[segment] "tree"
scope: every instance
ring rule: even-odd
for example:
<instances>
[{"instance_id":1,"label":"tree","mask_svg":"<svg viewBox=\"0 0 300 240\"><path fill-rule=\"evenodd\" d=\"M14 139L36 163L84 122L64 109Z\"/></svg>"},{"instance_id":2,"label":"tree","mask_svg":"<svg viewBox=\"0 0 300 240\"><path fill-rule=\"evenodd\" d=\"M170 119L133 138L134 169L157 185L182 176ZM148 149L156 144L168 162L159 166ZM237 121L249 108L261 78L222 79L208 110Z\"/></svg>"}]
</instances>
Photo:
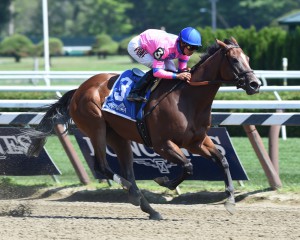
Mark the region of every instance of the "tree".
<instances>
[{"instance_id":1,"label":"tree","mask_svg":"<svg viewBox=\"0 0 300 240\"><path fill-rule=\"evenodd\" d=\"M99 58L101 57L106 58L107 54L108 55L116 54L118 50L118 43L113 40L109 35L105 34L100 34L96 36L96 42L93 46L92 48L93 52L95 52Z\"/></svg>"},{"instance_id":2,"label":"tree","mask_svg":"<svg viewBox=\"0 0 300 240\"><path fill-rule=\"evenodd\" d=\"M118 53L118 54L123 55L128 55L132 62L136 62L136 60L129 54L128 54L128 50L127 49L128 45L131 40L135 35L131 35L133 36L128 36L130 37L125 38L119 42Z\"/></svg>"},{"instance_id":3,"label":"tree","mask_svg":"<svg viewBox=\"0 0 300 240\"><path fill-rule=\"evenodd\" d=\"M0 53L5 55L12 56L14 57L16 62L20 62L21 61L21 57L25 57L29 55L33 55L34 50L34 46L31 40L25 36L23 35L18 34L14 34L14 35L4 38L0 45Z\"/></svg>"},{"instance_id":4,"label":"tree","mask_svg":"<svg viewBox=\"0 0 300 240\"><path fill-rule=\"evenodd\" d=\"M57 38L49 38L49 50L50 56L58 56L63 54L63 44L61 40ZM40 41L37 45L36 50L37 55L43 55L44 53L44 41Z\"/></svg>"},{"instance_id":5,"label":"tree","mask_svg":"<svg viewBox=\"0 0 300 240\"><path fill-rule=\"evenodd\" d=\"M278 1L270 0L227 0L225 1L218 1L218 14L224 17L224 18L230 27L241 26L244 28L249 28L254 25L258 30L266 26L273 24L278 25L276 19L285 13L300 7L300 0L276 0ZM223 27L220 23L217 27Z\"/></svg>"},{"instance_id":6,"label":"tree","mask_svg":"<svg viewBox=\"0 0 300 240\"><path fill-rule=\"evenodd\" d=\"M64 1L58 0L48 0L48 14L49 30L50 36L67 36L72 33L72 32L76 26L75 24L69 24L73 22L72 16L73 4L74 3L75 7L80 1L62 0ZM42 1L38 1L31 11L35 11L35 14L31 16L31 22L35 25L27 29L24 29L25 33L31 36L43 36L43 20ZM26 3L21 3L24 4Z\"/></svg>"},{"instance_id":7,"label":"tree","mask_svg":"<svg viewBox=\"0 0 300 240\"><path fill-rule=\"evenodd\" d=\"M112 36L122 36L129 33L133 26L132 25L130 19L126 14L126 10L132 8L132 4L125 0L93 0L85 6L85 17L83 20L82 25L83 29L85 29L87 34L92 35L98 34L100 33L104 33L108 34Z\"/></svg>"},{"instance_id":8,"label":"tree","mask_svg":"<svg viewBox=\"0 0 300 240\"><path fill-rule=\"evenodd\" d=\"M127 10L126 13L129 16L134 27L131 33L138 33L148 28L159 28L164 26L168 32L177 33L183 28L187 26L191 26L204 28L212 25L211 20L212 16L211 9L211 4L209 0L204 1L186 0L185 1L179 0L166 1L156 0L149 1L147 0L127 0L135 6ZM272 24L277 24L275 19L287 12L295 9L300 8L300 0L279 0L275 1L271 0L219 0L217 3L217 28L225 29L240 26L247 28L254 26L259 29Z\"/></svg>"},{"instance_id":9,"label":"tree","mask_svg":"<svg viewBox=\"0 0 300 240\"><path fill-rule=\"evenodd\" d=\"M49 38L49 55L50 61L49 61L51 66L52 66L51 59L54 56L59 56L63 54L63 44L61 40L57 38ZM35 49L35 55L38 56L44 55L44 41L40 41L37 45Z\"/></svg>"},{"instance_id":10,"label":"tree","mask_svg":"<svg viewBox=\"0 0 300 240\"><path fill-rule=\"evenodd\" d=\"M83 0L79 1L69 0L50 0L48 6L49 31L51 36L93 36L103 32L115 36L121 36L128 33L133 27L128 16L125 13L126 9L131 8L132 4L125 0ZM26 30L26 34L37 36L42 36L43 27L42 24L42 1L39 1L38 5L32 10L36 14L31 18L35 26Z\"/></svg>"},{"instance_id":11,"label":"tree","mask_svg":"<svg viewBox=\"0 0 300 240\"><path fill-rule=\"evenodd\" d=\"M2 32L9 21L10 21L11 15L9 8L11 4L12 1L10 0L1 0L0 3L0 32Z\"/></svg>"},{"instance_id":12,"label":"tree","mask_svg":"<svg viewBox=\"0 0 300 240\"><path fill-rule=\"evenodd\" d=\"M203 2L205 1L185 0L184 2L181 0L164 1L158 0L154 0L150 1L146 0L128 0L135 6L127 10L126 13L130 18L132 23L134 26L132 33L138 33L143 31L149 28L164 28L171 33L178 34L180 30L187 26L198 27L204 27L210 23L210 17L208 20L205 15L201 14L199 10L203 7L209 7L209 1ZM206 19L207 21L202 24Z\"/></svg>"},{"instance_id":13,"label":"tree","mask_svg":"<svg viewBox=\"0 0 300 240\"><path fill-rule=\"evenodd\" d=\"M100 33L105 33L111 35L116 40L135 34L139 33L149 28L159 28L163 27L169 32L176 34L184 27L189 26L203 28L211 26L211 5L209 0L202 1L188 0L174 0L170 1L152 0L83 0L79 1L71 0L48 0L49 18L49 28L50 36L60 37L63 36L94 36ZM259 30L266 26L273 25L278 25L276 19L284 14L300 7L300 0L225 0L219 0L217 3L217 28L222 29L231 28L239 26L246 28L253 26ZM14 0L15 12L14 19L16 32L22 33L31 36L42 38L43 34L42 17L42 0L36 0L26 1L22 0ZM0 17L4 16L1 11L4 11L1 5L10 0L0 0Z\"/></svg>"},{"instance_id":14,"label":"tree","mask_svg":"<svg viewBox=\"0 0 300 240\"><path fill-rule=\"evenodd\" d=\"M119 45L118 54L123 55L128 55L128 51L127 50L128 45L131 40L135 35L132 35L130 36L126 38L125 38L119 42Z\"/></svg>"}]
</instances>

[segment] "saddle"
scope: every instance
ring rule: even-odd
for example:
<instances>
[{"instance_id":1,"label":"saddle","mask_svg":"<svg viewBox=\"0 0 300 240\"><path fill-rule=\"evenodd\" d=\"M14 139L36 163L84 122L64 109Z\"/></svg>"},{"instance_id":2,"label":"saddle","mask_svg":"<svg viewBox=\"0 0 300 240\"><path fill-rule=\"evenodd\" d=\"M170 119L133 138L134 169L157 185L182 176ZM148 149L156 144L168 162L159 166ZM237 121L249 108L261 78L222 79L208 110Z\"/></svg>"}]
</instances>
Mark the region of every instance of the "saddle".
<instances>
[{"instance_id":1,"label":"saddle","mask_svg":"<svg viewBox=\"0 0 300 240\"><path fill-rule=\"evenodd\" d=\"M145 121L144 114L144 108L148 102L132 102L127 100L126 98L128 95L135 82L139 81L139 80L145 73L137 68L133 68L122 73L116 81L110 93L106 98L101 110L109 112L122 117L136 122L137 128L140 135L144 142L147 147L151 147L152 145ZM156 89L161 79L154 81L152 85L147 89L144 97L148 100L152 91Z\"/></svg>"}]
</instances>

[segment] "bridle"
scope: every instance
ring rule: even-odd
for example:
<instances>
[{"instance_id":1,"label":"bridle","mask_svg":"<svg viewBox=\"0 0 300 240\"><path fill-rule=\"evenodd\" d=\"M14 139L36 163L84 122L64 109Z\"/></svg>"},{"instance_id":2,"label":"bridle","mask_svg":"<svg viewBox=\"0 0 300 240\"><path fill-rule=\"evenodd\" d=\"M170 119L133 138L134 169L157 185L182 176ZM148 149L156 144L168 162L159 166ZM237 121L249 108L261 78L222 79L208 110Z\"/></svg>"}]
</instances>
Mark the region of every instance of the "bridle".
<instances>
[{"instance_id":1,"label":"bridle","mask_svg":"<svg viewBox=\"0 0 300 240\"><path fill-rule=\"evenodd\" d=\"M238 45L230 45L225 48L226 49L222 48L218 51L224 51L225 49L224 55L226 58L230 66L233 71L234 78L231 80L226 81L222 80L206 81L196 82L186 81L192 86L199 86L216 84L229 83L233 83L235 84L237 88L244 88L246 84L246 75L250 73L254 73L252 69L250 70L239 72L238 71L234 66L230 60L228 53L229 51L235 48L240 48L240 46Z\"/></svg>"},{"instance_id":2,"label":"bridle","mask_svg":"<svg viewBox=\"0 0 300 240\"><path fill-rule=\"evenodd\" d=\"M233 82L235 82L237 87L237 88L241 88L245 87L246 83L246 75L249 73L253 73L253 70L251 69L246 71L238 72L238 71L231 62L228 56L228 53L231 49L236 48L240 48L240 46L238 45L229 45L225 50L225 54L226 58L228 61L233 71L234 77Z\"/></svg>"}]
</instances>

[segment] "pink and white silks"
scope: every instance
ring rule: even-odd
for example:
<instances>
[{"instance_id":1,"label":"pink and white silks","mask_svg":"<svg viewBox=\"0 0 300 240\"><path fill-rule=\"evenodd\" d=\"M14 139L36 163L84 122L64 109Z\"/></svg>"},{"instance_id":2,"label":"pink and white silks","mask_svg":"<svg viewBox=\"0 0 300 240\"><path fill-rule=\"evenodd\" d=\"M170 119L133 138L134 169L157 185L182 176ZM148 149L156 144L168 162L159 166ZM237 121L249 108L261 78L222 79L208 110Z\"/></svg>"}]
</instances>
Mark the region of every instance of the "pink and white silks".
<instances>
[{"instance_id":1,"label":"pink and white silks","mask_svg":"<svg viewBox=\"0 0 300 240\"><path fill-rule=\"evenodd\" d=\"M148 67L153 69L153 73L154 77L169 79L173 79L176 78L176 74L173 72L177 72L175 64L173 60L178 58L178 71L185 69L187 67L187 63L190 57L182 53L179 47L179 39L177 35L171 34L161 30L154 29L150 29L143 32L139 35L135 37L129 42L128 47L128 51L131 56L138 62Z\"/></svg>"}]
</instances>

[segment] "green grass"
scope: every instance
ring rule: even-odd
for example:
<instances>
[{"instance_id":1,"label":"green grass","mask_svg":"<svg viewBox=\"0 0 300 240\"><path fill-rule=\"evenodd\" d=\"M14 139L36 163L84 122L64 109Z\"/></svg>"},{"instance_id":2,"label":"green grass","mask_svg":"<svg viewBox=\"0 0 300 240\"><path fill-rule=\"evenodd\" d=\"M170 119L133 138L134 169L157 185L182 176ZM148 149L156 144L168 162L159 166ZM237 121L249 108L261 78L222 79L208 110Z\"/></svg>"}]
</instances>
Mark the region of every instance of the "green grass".
<instances>
[{"instance_id":1,"label":"green grass","mask_svg":"<svg viewBox=\"0 0 300 240\"><path fill-rule=\"evenodd\" d=\"M46 148L55 163L61 171L62 175L58 176L59 183L54 182L51 176L10 177L7 177L13 184L18 185L32 186L36 185L57 186L77 186L81 184L57 137L50 137L46 144ZM244 181L244 187L240 186L235 180L234 184L236 189L250 191L263 190L269 188L269 185L266 177L258 159L249 141L246 137L233 137L232 142L239 158L250 179L249 181ZM299 158L297 155L297 149L300 143L300 139L296 138L288 138L286 141L280 140L279 148L280 160L280 175L283 186L279 191L288 192L300 192L300 171ZM224 183L217 181L186 181L180 185L181 192L216 191L220 191L224 190ZM71 140L89 176L91 181L90 185L97 188L109 187L104 183L98 183L93 177L85 161L73 136L71 136ZM169 192L152 181L137 181L140 188L152 191ZM265 137L264 140L265 147L268 141ZM118 188L118 184L113 184L113 187Z\"/></svg>"},{"instance_id":2,"label":"green grass","mask_svg":"<svg viewBox=\"0 0 300 240\"><path fill-rule=\"evenodd\" d=\"M287 140L279 139L279 167L280 177L283 185L283 189L287 191L299 191L300 175L299 156L297 156L297 149L299 148L300 138L287 138ZM232 141L238 155L247 173L250 180L246 183L249 187L260 188L265 188L269 187L267 179L258 159L248 139L239 137L233 137ZM263 137L263 142L266 149L268 149L268 139Z\"/></svg>"},{"instance_id":3,"label":"green grass","mask_svg":"<svg viewBox=\"0 0 300 240\"><path fill-rule=\"evenodd\" d=\"M146 69L146 67L144 67L140 64L136 63L132 63L131 59L127 56L109 56L105 59L99 59L95 56L86 56L84 57L53 57L51 60L51 70L56 71L118 71L123 71L130 68L135 67ZM0 57L0 71L17 71L24 70L29 71L34 70L34 62L35 62L33 58L22 58L20 63L15 63L13 58L6 58ZM44 70L44 58L38 58L38 70Z\"/></svg>"},{"instance_id":4,"label":"green grass","mask_svg":"<svg viewBox=\"0 0 300 240\"><path fill-rule=\"evenodd\" d=\"M136 67L146 71L148 69L142 65L137 63L133 63L128 56L109 56L105 59L99 59L95 56L86 56L84 57L53 57L51 60L51 71L112 71L110 72L123 71ZM0 71L30 71L34 70L34 58L22 58L20 63L15 63L13 58L6 58L0 57ZM27 79L0 79L0 85L18 85L22 86L27 85L31 85L33 84L31 79L25 80ZM86 79L51 79L51 85L79 85ZM44 58L38 58L38 70L44 70ZM35 85L46 85L43 79L33 81ZM32 93L21 93L21 97L27 99L26 96ZM36 93L42 96L49 96L44 93ZM9 96L15 93L4 93ZM0 98L7 98L3 97L3 93L1 93ZM44 98L46 97L39 97Z\"/></svg>"}]
</instances>

